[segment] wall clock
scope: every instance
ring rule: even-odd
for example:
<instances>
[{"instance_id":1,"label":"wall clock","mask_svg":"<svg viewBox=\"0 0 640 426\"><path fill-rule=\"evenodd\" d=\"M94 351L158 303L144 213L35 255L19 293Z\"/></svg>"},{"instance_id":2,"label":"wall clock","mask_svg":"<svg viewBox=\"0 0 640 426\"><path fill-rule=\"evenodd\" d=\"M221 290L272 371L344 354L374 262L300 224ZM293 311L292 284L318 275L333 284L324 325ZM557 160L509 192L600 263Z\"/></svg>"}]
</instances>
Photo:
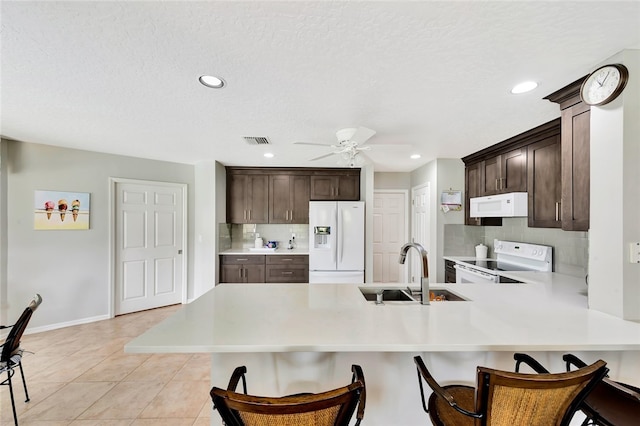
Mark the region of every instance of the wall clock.
<instances>
[{"instance_id":1,"label":"wall clock","mask_svg":"<svg viewBox=\"0 0 640 426\"><path fill-rule=\"evenodd\" d=\"M580 90L580 95L583 102L593 106L604 105L610 102L620 95L624 89L627 83L629 75L628 69L623 64L609 64L601 67L590 73L583 83Z\"/></svg>"}]
</instances>

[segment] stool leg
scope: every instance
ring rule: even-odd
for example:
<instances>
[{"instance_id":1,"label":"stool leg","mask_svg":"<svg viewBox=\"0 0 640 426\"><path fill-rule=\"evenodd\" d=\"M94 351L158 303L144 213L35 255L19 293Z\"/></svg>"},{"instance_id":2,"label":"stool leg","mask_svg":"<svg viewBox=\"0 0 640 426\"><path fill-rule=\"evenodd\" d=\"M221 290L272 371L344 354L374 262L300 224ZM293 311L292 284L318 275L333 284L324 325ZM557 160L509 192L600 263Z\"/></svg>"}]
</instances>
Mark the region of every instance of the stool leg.
<instances>
[{"instance_id":1,"label":"stool leg","mask_svg":"<svg viewBox=\"0 0 640 426\"><path fill-rule=\"evenodd\" d=\"M18 426L18 422L16 410L15 406L14 395L12 385L12 381L11 379L13 371L12 370L8 370L7 372L8 376L8 384L9 388L13 414L14 418L14 422L15 426Z\"/></svg>"},{"instance_id":2,"label":"stool leg","mask_svg":"<svg viewBox=\"0 0 640 426\"><path fill-rule=\"evenodd\" d=\"M27 388L26 382L21 362L17 365L19 365L21 375L25 392L25 396L26 396L25 402L29 402L30 400L28 393Z\"/></svg>"}]
</instances>

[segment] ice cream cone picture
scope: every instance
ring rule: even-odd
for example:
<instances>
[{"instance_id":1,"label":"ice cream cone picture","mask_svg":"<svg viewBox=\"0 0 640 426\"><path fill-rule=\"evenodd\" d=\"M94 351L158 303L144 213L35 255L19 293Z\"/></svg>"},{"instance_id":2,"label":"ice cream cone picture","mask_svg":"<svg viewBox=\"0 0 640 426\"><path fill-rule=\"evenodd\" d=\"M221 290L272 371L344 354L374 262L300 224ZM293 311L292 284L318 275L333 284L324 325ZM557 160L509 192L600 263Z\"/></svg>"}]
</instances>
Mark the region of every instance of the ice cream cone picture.
<instances>
[{"instance_id":1,"label":"ice cream cone picture","mask_svg":"<svg viewBox=\"0 0 640 426\"><path fill-rule=\"evenodd\" d=\"M52 212L54 209L55 205L53 201L46 201L45 204L45 208L48 221L51 217Z\"/></svg>"},{"instance_id":2,"label":"ice cream cone picture","mask_svg":"<svg viewBox=\"0 0 640 426\"><path fill-rule=\"evenodd\" d=\"M64 221L66 215L67 207L68 209L67 201L64 199L60 199L58 202L58 210L60 213L60 217L61 221Z\"/></svg>"},{"instance_id":3,"label":"ice cream cone picture","mask_svg":"<svg viewBox=\"0 0 640 426\"><path fill-rule=\"evenodd\" d=\"M72 201L71 206L72 214L74 223L76 221L78 216L80 205L80 201L76 199L77 200Z\"/></svg>"}]
</instances>

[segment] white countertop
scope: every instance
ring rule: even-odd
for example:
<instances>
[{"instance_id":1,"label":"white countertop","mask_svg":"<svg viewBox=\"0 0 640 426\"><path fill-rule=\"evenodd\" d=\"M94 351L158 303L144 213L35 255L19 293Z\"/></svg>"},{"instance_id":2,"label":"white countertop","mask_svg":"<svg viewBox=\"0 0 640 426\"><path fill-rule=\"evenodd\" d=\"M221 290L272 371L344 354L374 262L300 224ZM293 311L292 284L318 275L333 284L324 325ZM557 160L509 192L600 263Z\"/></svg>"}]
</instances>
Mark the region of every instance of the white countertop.
<instances>
[{"instance_id":1,"label":"white countertop","mask_svg":"<svg viewBox=\"0 0 640 426\"><path fill-rule=\"evenodd\" d=\"M308 255L309 253L308 248L298 248L294 249L278 248L274 251L253 251L248 248L239 248L233 249L233 248L218 253L221 255Z\"/></svg>"},{"instance_id":2,"label":"white countertop","mask_svg":"<svg viewBox=\"0 0 640 426\"><path fill-rule=\"evenodd\" d=\"M587 309L586 285L580 279L559 274L521 273L538 277L530 284L432 284L431 288L446 288L470 300L463 302L434 302L430 305L422 305L416 302L389 302L381 306L365 300L356 284L225 284L219 285L126 345L125 352L154 353L193 353L200 352L223 353L262 352L412 352L602 350L640 350L640 323L622 320L610 315ZM366 284L362 286L372 291L382 286Z\"/></svg>"}]
</instances>

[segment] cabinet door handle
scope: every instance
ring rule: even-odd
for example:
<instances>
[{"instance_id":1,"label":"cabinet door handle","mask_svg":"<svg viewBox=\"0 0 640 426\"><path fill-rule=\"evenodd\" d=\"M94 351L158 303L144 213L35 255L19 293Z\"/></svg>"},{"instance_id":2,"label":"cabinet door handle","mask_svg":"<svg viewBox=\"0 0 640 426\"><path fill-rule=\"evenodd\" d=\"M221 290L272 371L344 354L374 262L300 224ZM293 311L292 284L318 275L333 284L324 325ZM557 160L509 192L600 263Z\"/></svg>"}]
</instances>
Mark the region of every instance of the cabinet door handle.
<instances>
[{"instance_id":1,"label":"cabinet door handle","mask_svg":"<svg viewBox=\"0 0 640 426\"><path fill-rule=\"evenodd\" d=\"M289 262L293 260L294 259L288 258L284 258L280 260L283 262Z\"/></svg>"},{"instance_id":2,"label":"cabinet door handle","mask_svg":"<svg viewBox=\"0 0 640 426\"><path fill-rule=\"evenodd\" d=\"M290 275L294 273L291 271L284 271L283 270L282 275Z\"/></svg>"},{"instance_id":3,"label":"cabinet door handle","mask_svg":"<svg viewBox=\"0 0 640 426\"><path fill-rule=\"evenodd\" d=\"M235 260L240 261L246 261L249 259L245 258L238 258Z\"/></svg>"},{"instance_id":4,"label":"cabinet door handle","mask_svg":"<svg viewBox=\"0 0 640 426\"><path fill-rule=\"evenodd\" d=\"M499 179L496 179L495 182L495 190L498 191L498 183Z\"/></svg>"},{"instance_id":5,"label":"cabinet door handle","mask_svg":"<svg viewBox=\"0 0 640 426\"><path fill-rule=\"evenodd\" d=\"M505 178L500 178L500 189L502 190L504 189L504 185L503 185L505 180L503 179Z\"/></svg>"},{"instance_id":6,"label":"cabinet door handle","mask_svg":"<svg viewBox=\"0 0 640 426\"><path fill-rule=\"evenodd\" d=\"M239 278L242 278L242 268L238 269L238 272Z\"/></svg>"},{"instance_id":7,"label":"cabinet door handle","mask_svg":"<svg viewBox=\"0 0 640 426\"><path fill-rule=\"evenodd\" d=\"M251 220L251 209L249 209L248 212L248 218L250 222Z\"/></svg>"},{"instance_id":8,"label":"cabinet door handle","mask_svg":"<svg viewBox=\"0 0 640 426\"><path fill-rule=\"evenodd\" d=\"M561 219L561 209L560 211L561 202L556 202L555 209L556 207L555 211L556 221L560 221Z\"/></svg>"}]
</instances>

